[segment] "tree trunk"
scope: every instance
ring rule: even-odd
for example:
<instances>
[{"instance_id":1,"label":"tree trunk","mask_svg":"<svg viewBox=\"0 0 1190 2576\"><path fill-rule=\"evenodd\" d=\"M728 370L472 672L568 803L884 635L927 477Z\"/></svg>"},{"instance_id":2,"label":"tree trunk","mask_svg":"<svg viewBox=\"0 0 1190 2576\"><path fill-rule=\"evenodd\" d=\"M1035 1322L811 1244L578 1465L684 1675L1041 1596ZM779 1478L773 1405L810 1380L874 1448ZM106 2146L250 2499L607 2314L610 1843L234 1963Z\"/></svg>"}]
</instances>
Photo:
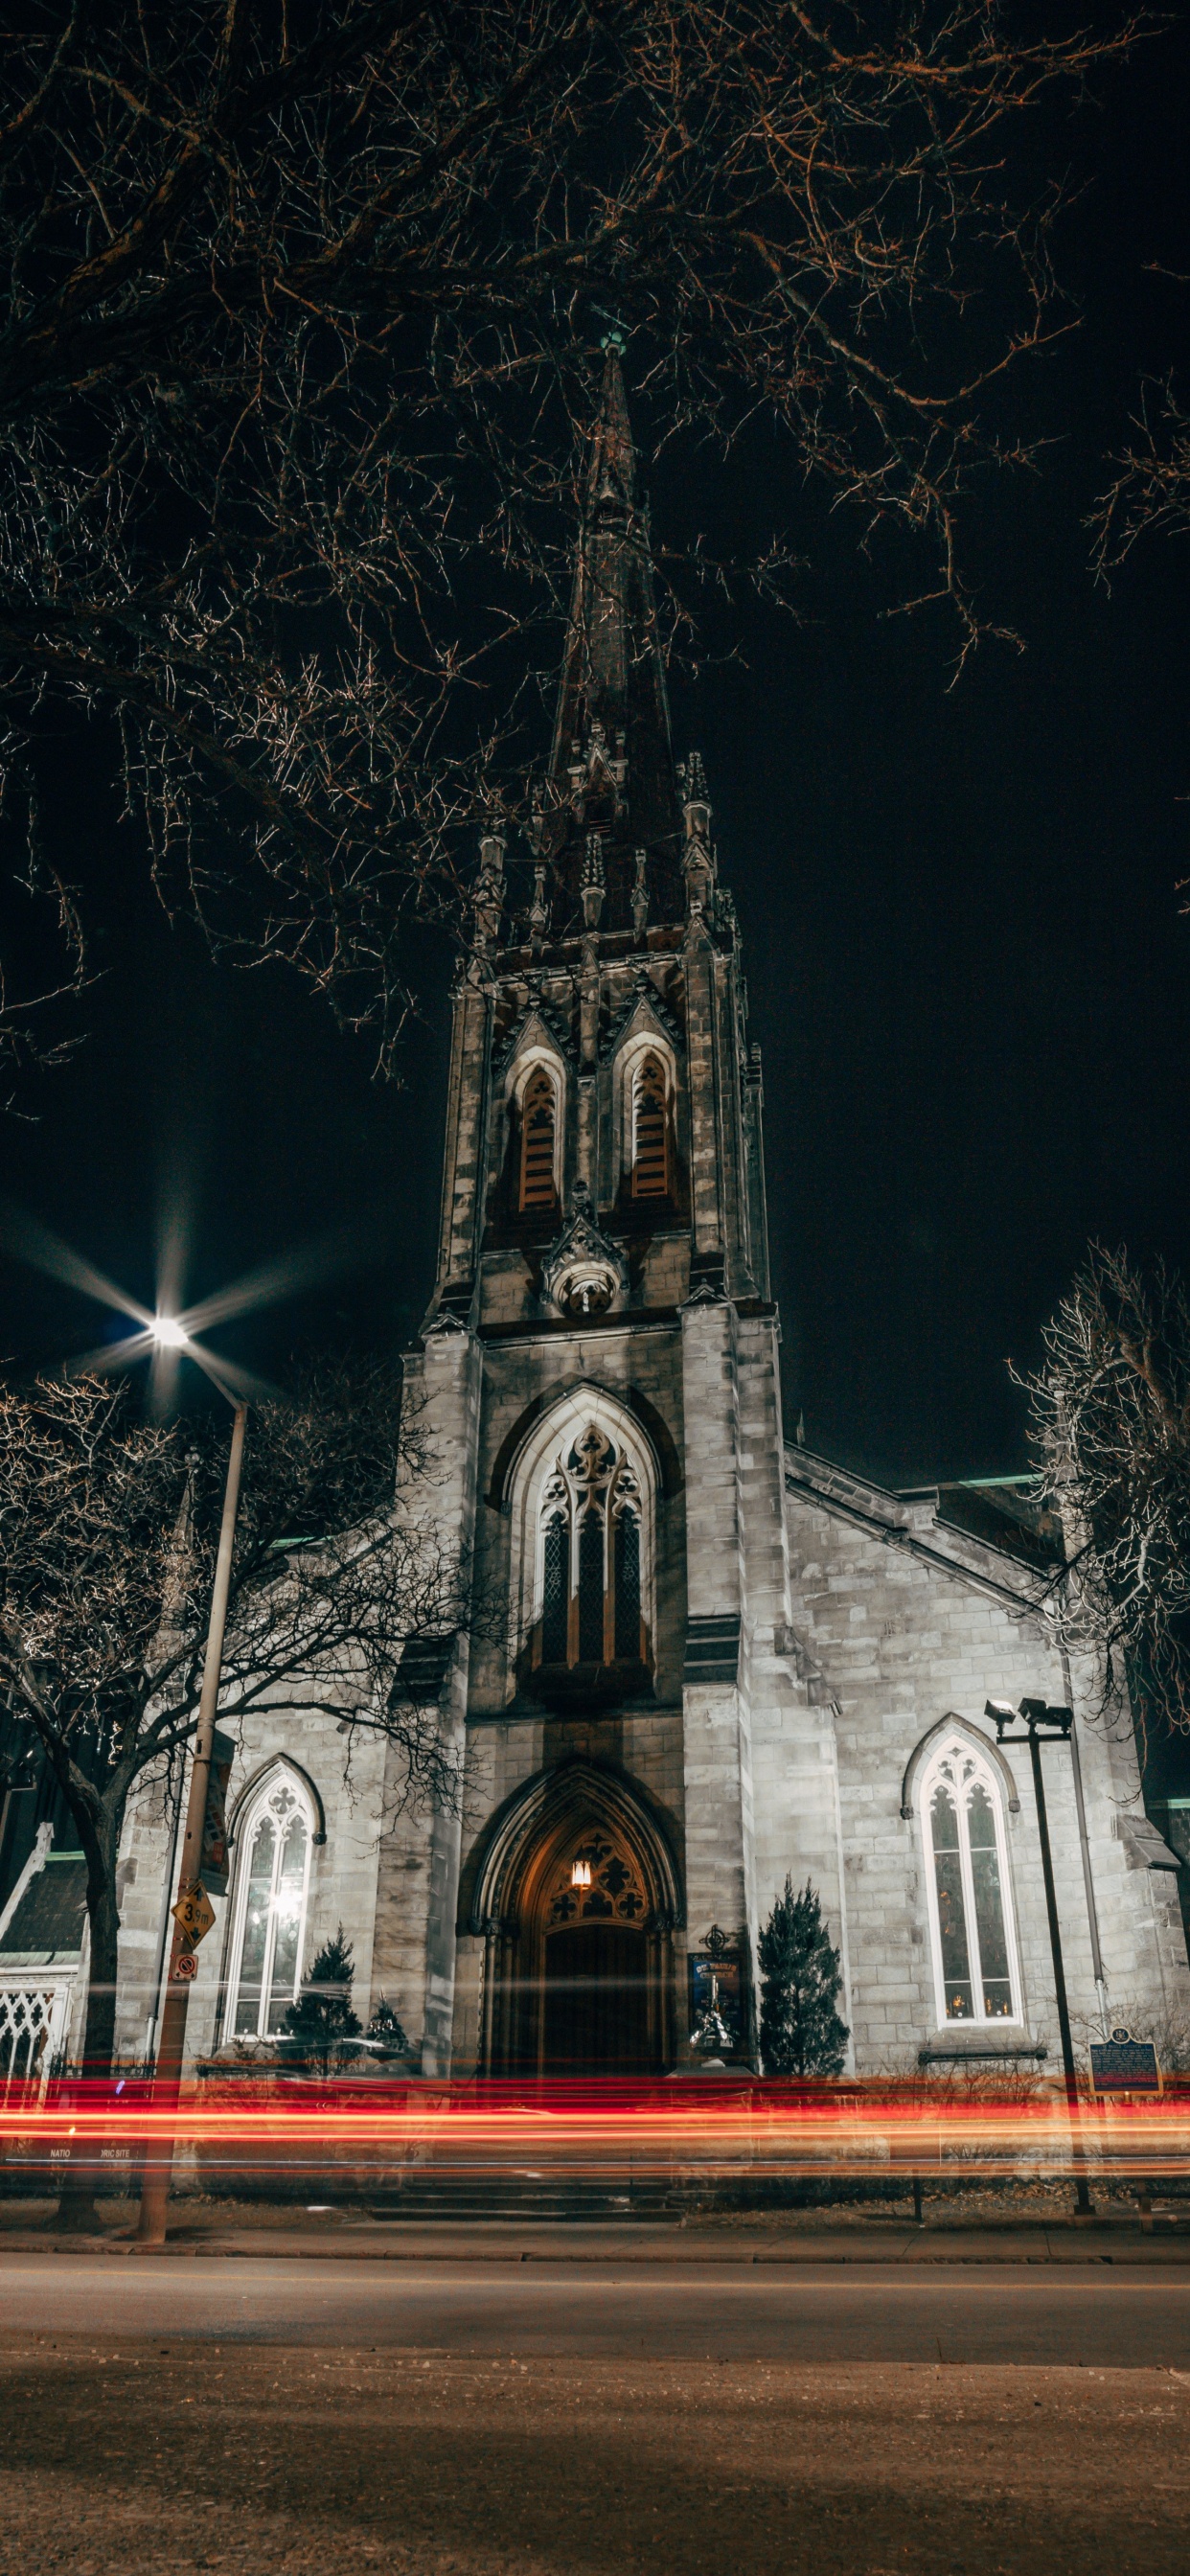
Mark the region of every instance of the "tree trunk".
<instances>
[{"instance_id":1,"label":"tree trunk","mask_svg":"<svg viewBox=\"0 0 1190 2576\"><path fill-rule=\"evenodd\" d=\"M84 2078L110 2079L114 2054L119 1917L115 1886L115 1862L120 1828L112 1819L104 1818L97 1837L92 1831L83 1837L88 1859L87 1909L90 1932L90 1954L87 2005L82 2057ZM99 2137L84 2142L65 2168L57 2221L59 2227L93 2232L99 2224L94 2199L104 2171L100 2158Z\"/></svg>"}]
</instances>

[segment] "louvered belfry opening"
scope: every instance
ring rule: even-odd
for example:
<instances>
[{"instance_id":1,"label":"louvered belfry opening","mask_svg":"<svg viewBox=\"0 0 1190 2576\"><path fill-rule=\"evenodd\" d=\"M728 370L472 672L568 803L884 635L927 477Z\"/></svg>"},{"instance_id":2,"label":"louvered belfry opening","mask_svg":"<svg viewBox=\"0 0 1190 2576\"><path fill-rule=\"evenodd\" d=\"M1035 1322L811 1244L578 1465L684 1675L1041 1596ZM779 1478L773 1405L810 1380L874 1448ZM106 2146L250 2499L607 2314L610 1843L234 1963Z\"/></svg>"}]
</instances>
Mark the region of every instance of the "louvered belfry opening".
<instances>
[{"instance_id":1,"label":"louvered belfry opening","mask_svg":"<svg viewBox=\"0 0 1190 2576\"><path fill-rule=\"evenodd\" d=\"M665 1074L658 1056L649 1054L637 1068L633 1083L632 1106L632 1194L635 1199L668 1197L669 1187Z\"/></svg>"},{"instance_id":2,"label":"louvered belfry opening","mask_svg":"<svg viewBox=\"0 0 1190 2576\"><path fill-rule=\"evenodd\" d=\"M555 1171L557 1102L553 1081L545 1068L539 1068L531 1077L525 1089L522 1104L521 1166L519 1203L522 1211L547 1208L553 1205L556 1195Z\"/></svg>"}]
</instances>

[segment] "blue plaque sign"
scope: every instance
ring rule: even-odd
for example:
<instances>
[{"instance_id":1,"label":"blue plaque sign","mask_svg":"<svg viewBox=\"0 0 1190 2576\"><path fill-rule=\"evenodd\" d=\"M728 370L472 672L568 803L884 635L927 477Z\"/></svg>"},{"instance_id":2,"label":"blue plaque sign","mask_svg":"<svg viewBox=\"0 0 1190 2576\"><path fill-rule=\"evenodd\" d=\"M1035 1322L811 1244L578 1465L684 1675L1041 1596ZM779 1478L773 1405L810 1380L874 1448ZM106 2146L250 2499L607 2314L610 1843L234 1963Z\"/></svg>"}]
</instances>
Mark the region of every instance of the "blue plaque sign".
<instances>
[{"instance_id":1,"label":"blue plaque sign","mask_svg":"<svg viewBox=\"0 0 1190 2576\"><path fill-rule=\"evenodd\" d=\"M1126 2027L1113 2028L1109 2042L1090 2045L1092 2080L1096 2093L1161 2093L1162 2081L1154 2042L1133 2039Z\"/></svg>"}]
</instances>

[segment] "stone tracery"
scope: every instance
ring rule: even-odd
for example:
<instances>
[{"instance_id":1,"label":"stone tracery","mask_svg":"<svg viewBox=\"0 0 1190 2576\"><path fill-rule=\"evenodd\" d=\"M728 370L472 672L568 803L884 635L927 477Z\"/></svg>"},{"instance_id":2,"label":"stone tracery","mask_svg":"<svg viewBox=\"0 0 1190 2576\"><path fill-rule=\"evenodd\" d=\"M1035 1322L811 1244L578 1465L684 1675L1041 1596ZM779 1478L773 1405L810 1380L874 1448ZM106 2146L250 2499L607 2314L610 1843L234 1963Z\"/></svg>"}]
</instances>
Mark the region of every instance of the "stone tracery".
<instances>
[{"instance_id":1,"label":"stone tracery","mask_svg":"<svg viewBox=\"0 0 1190 2576\"><path fill-rule=\"evenodd\" d=\"M539 1507L540 1592L539 1662L546 1665L602 1664L639 1660L645 1651L642 1612L642 1497L640 1479L626 1453L592 1422L568 1449L560 1449L542 1488Z\"/></svg>"}]
</instances>

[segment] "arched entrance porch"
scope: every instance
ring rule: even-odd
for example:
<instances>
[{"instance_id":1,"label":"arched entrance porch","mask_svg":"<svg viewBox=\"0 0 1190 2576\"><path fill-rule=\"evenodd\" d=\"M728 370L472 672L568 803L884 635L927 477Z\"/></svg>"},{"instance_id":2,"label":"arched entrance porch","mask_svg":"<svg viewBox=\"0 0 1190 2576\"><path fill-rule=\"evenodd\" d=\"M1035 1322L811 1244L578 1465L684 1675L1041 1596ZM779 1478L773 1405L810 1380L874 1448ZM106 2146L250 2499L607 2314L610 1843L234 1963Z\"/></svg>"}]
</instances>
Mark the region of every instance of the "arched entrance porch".
<instances>
[{"instance_id":1,"label":"arched entrance porch","mask_svg":"<svg viewBox=\"0 0 1190 2576\"><path fill-rule=\"evenodd\" d=\"M673 1933L681 1917L677 1875L666 1831L625 1774L578 1757L529 1783L498 1817L473 1860L468 1928L485 1940L480 2055L481 2070L494 2074L629 2074L665 2071L675 2057L675 1973Z\"/></svg>"}]
</instances>

